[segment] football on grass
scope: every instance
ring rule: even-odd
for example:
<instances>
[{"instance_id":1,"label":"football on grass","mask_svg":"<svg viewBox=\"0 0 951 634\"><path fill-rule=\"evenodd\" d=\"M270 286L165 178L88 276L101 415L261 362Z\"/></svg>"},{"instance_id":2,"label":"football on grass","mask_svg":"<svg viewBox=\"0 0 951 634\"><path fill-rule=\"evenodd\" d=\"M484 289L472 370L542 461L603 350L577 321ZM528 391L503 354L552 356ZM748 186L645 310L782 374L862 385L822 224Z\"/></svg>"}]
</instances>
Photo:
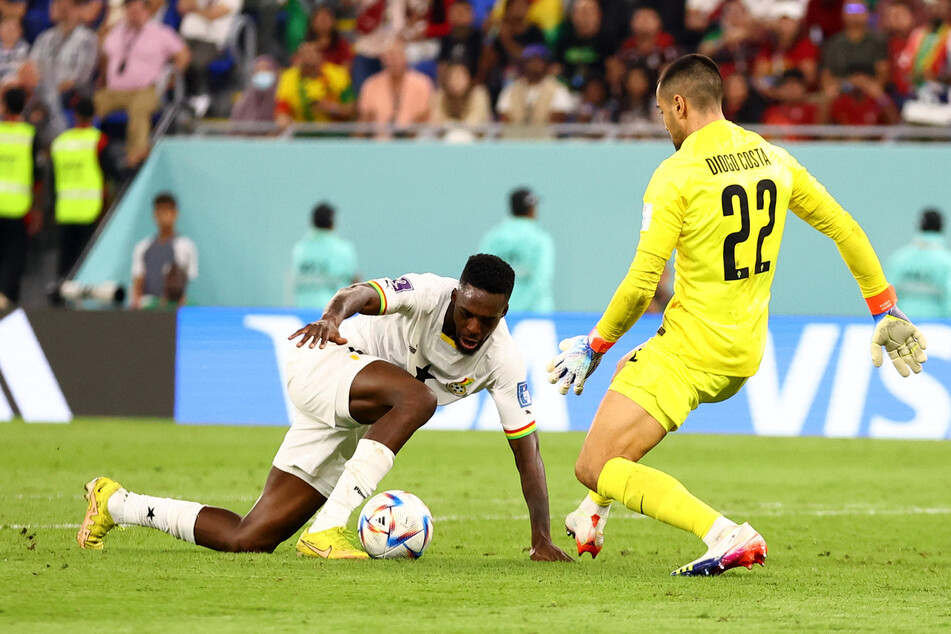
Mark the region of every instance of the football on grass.
<instances>
[{"instance_id":1,"label":"football on grass","mask_svg":"<svg viewBox=\"0 0 951 634\"><path fill-rule=\"evenodd\" d=\"M420 557L429 545L433 534L433 521L431 511L418 497L405 491L391 490L376 495L367 501L360 516L358 524L358 532L364 548L371 557L388 559L409 558L414 559Z\"/></svg>"}]
</instances>

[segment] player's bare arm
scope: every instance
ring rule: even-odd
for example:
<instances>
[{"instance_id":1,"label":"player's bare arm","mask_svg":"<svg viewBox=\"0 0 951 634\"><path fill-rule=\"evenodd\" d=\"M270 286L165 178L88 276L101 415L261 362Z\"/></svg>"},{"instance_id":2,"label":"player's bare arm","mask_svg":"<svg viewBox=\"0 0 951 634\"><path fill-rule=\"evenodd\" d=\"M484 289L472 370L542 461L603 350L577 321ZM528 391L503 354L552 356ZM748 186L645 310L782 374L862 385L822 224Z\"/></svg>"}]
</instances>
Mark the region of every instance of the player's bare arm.
<instances>
[{"instance_id":1,"label":"player's bare arm","mask_svg":"<svg viewBox=\"0 0 951 634\"><path fill-rule=\"evenodd\" d=\"M301 340L297 343L297 347L302 347L310 340L310 349L318 346L322 349L329 343L340 345L346 344L347 340L339 335L339 325L345 319L357 313L375 315L380 314L381 304L380 295L374 287L367 283L357 283L339 290L331 299L324 311L321 319L303 327L289 336L289 341L301 336Z\"/></svg>"},{"instance_id":2,"label":"player's bare arm","mask_svg":"<svg viewBox=\"0 0 951 634\"><path fill-rule=\"evenodd\" d=\"M547 483L544 465L540 454L537 432L527 436L509 441L520 476L523 495L528 506L532 533L531 559L537 561L572 561L571 557L552 543L550 531L550 518Z\"/></svg>"}]
</instances>

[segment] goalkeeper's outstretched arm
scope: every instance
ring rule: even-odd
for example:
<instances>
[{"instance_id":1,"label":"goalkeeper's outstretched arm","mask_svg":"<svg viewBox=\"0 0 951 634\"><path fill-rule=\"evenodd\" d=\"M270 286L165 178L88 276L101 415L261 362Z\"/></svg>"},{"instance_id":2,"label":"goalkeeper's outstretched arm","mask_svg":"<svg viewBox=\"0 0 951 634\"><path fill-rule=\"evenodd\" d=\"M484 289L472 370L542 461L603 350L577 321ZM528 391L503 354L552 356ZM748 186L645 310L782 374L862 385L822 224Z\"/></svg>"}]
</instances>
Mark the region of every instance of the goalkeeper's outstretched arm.
<instances>
[{"instance_id":1,"label":"goalkeeper's outstretched arm","mask_svg":"<svg viewBox=\"0 0 951 634\"><path fill-rule=\"evenodd\" d=\"M881 264L867 236L858 224L825 189L803 168L796 163L794 188L790 203L791 210L815 228L835 241L839 252L859 286L876 324L871 343L871 354L874 366L880 367L883 361L882 347L887 352L898 372L907 377L911 372L919 373L927 357L925 351L927 344L924 334L898 309L895 290L886 280Z\"/></svg>"}]
</instances>

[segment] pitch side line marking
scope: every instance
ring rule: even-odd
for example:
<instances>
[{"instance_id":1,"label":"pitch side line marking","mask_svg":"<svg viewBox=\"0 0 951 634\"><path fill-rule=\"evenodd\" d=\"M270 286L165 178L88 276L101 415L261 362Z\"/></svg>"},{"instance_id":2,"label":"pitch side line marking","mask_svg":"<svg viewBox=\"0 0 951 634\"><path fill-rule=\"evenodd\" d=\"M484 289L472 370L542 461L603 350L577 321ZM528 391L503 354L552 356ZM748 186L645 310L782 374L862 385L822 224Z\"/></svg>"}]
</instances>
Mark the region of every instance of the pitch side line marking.
<instances>
[{"instance_id":1,"label":"pitch side line marking","mask_svg":"<svg viewBox=\"0 0 951 634\"><path fill-rule=\"evenodd\" d=\"M951 508L909 507L905 508L885 509L868 508L834 509L807 511L788 512L780 510L762 510L754 512L728 512L727 515L741 516L748 515L776 517L774 516L845 516L849 515L868 516L881 515L885 516L904 515L946 515L951 514ZM477 516L448 515L435 517L433 521L440 522L505 521L522 521L530 519L528 515L493 515ZM79 529L80 523L61 523L59 524L14 524L0 525L0 530L38 530ZM631 513L626 513L619 516L625 519L644 519L643 515ZM552 517L553 521L561 517Z\"/></svg>"}]
</instances>

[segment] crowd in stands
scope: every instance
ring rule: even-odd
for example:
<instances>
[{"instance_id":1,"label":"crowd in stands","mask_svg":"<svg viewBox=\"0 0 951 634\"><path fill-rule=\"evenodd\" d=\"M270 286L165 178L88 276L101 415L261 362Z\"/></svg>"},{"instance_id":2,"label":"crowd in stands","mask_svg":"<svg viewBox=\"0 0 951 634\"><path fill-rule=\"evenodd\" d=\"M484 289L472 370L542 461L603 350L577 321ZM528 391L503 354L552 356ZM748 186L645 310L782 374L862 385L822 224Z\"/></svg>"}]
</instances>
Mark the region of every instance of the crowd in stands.
<instances>
[{"instance_id":1,"label":"crowd in stands","mask_svg":"<svg viewBox=\"0 0 951 634\"><path fill-rule=\"evenodd\" d=\"M725 113L737 123L877 125L899 123L903 105L910 100L946 103L951 82L951 0L687 0L681 3L653 0L360 0L354 3L323 4L312 10L301 46L282 52L290 67L280 72L281 58L263 58L238 103L274 104L273 115L262 106L247 114L242 106L232 115L235 120L277 121L280 125L309 121L357 121L405 125L419 123L479 125L495 121L536 128L551 123L660 123L653 90L660 71L687 51L704 53L718 62L725 80Z\"/></svg>"},{"instance_id":2,"label":"crowd in stands","mask_svg":"<svg viewBox=\"0 0 951 634\"><path fill-rule=\"evenodd\" d=\"M951 78L951 0L451 0L328 0L312 6L313 0L0 0L0 90L17 85L29 94L25 120L34 124L42 147L73 124L77 99L92 96L98 118L126 113L128 163L134 167L148 155L148 133L175 69L184 76L188 107L193 116L289 124L296 122L361 122L406 125L425 123L478 125L498 121L522 128L562 122L635 124L659 122L652 91L660 71L681 54L697 51L716 60L725 78L725 115L738 123L885 125L898 122L907 100L946 102ZM229 46L240 18L257 32L252 73L236 64Z\"/></svg>"}]
</instances>

